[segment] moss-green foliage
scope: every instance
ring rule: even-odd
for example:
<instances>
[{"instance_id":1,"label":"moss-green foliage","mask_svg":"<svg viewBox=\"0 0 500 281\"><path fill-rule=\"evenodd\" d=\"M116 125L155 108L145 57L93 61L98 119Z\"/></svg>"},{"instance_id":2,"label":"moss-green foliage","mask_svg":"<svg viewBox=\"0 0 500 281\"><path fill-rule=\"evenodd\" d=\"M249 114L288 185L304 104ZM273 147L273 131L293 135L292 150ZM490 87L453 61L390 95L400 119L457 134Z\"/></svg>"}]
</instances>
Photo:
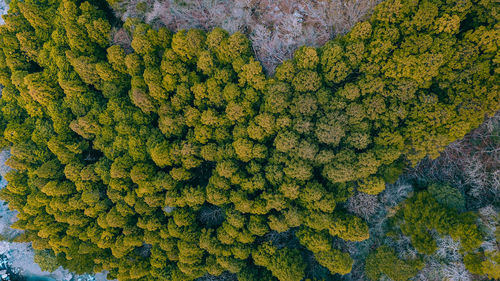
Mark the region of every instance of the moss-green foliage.
<instances>
[{"instance_id":1,"label":"moss-green foliage","mask_svg":"<svg viewBox=\"0 0 500 281\"><path fill-rule=\"evenodd\" d=\"M465 207L465 199L458 189L452 187L448 185L436 184L431 184L427 189L432 196L441 204L449 208L459 210L463 210Z\"/></svg>"},{"instance_id":2,"label":"moss-green foliage","mask_svg":"<svg viewBox=\"0 0 500 281\"><path fill-rule=\"evenodd\" d=\"M352 242L368 239L368 227L364 220L334 208L348 198L354 187L373 195L383 190L382 179L392 181L405 161L415 163L426 155L437 156L442 147L462 136L499 108L498 75L498 17L492 1L470 2L390 0L379 5L370 20L359 24L347 35L329 42L320 48L301 48L292 59L279 66L274 77L266 78L259 63L253 59L249 40L239 32L230 36L220 28L208 33L198 30L181 31L172 35L166 28L154 29L131 19L123 25L132 36L132 53L108 44L111 26L104 13L90 3L74 0L12 1L5 25L0 27L0 82L4 87L0 101L2 142L11 146L9 183L0 196L19 212L15 227L25 230L26 238L38 250L51 249L60 264L76 272L109 270L109 277L121 280L191 280L206 274L237 273L241 280L301 280L305 275L305 260L293 242L281 249L269 242L269 232L294 232L300 241L330 273L349 273L353 261L347 254L332 248L329 241L335 236ZM442 228L454 237L465 237L470 229ZM432 218L421 223L428 228L440 228ZM407 215L412 219L426 218L425 214ZM420 212L421 204L414 201L415 208ZM463 247L475 247L473 241Z\"/></svg>"},{"instance_id":3,"label":"moss-green foliage","mask_svg":"<svg viewBox=\"0 0 500 281\"><path fill-rule=\"evenodd\" d=\"M487 250L481 249L475 252L469 253L464 256L464 263L466 267L471 273L481 275L486 275L487 277L495 280L500 279L500 251L497 249L489 249ZM500 237L500 230L497 226L495 233L496 241L499 241Z\"/></svg>"},{"instance_id":4,"label":"moss-green foliage","mask_svg":"<svg viewBox=\"0 0 500 281\"><path fill-rule=\"evenodd\" d=\"M59 263L57 260L57 258L52 251L48 250L36 250L35 253L34 260L40 267L42 271L51 272L55 271L56 269L60 267Z\"/></svg>"},{"instance_id":5,"label":"moss-green foliage","mask_svg":"<svg viewBox=\"0 0 500 281\"><path fill-rule=\"evenodd\" d=\"M488 257L483 253L477 251L484 239L484 234L479 228L477 215L472 212L460 213L457 209L457 197L452 195L450 200L439 200L444 198L442 193L436 193L436 190L445 190L445 194L453 194L452 187L433 184L428 187L428 190L419 192L414 196L406 200L403 204L403 208L398 211L392 221L394 227L410 238L411 243L421 255L432 255L437 249L435 237L430 231L436 231L439 236L450 235L455 241L459 241L462 248L461 252L465 255L464 260L467 269L471 272L477 274L488 274L493 276L495 271L496 261L497 257Z\"/></svg>"},{"instance_id":6,"label":"moss-green foliage","mask_svg":"<svg viewBox=\"0 0 500 281\"><path fill-rule=\"evenodd\" d=\"M423 268L425 260L437 250L436 236L450 236L461 245L460 254L464 254L464 264L471 273L482 275L494 276L498 270L496 252L484 252L480 247L486 237L481 227L477 213L471 212L459 212L465 207L460 193L450 186L437 184L430 184L426 190L418 192L412 197L404 201L394 216L389 219L389 230L386 237L399 238L404 235L410 238L411 245L417 250L416 258L412 260L403 260L397 257L395 250L389 246L383 245L370 252L365 262L365 273L372 280L379 280L384 274L393 280L407 280L415 276L418 271Z\"/></svg>"},{"instance_id":7,"label":"moss-green foliage","mask_svg":"<svg viewBox=\"0 0 500 281\"><path fill-rule=\"evenodd\" d=\"M471 273L481 275L485 275L489 278L496 280L500 278L500 253L497 251L488 251L490 252L478 253L471 253L467 254L464 258L464 263L466 267Z\"/></svg>"},{"instance_id":8,"label":"moss-green foliage","mask_svg":"<svg viewBox=\"0 0 500 281\"><path fill-rule=\"evenodd\" d=\"M384 275L390 278L390 280L397 281L406 281L415 276L417 272L424 267L424 262L420 259L406 260L402 260L398 258L394 250L387 246L381 246L369 254L366 260L365 271L367 277L371 280L377 281Z\"/></svg>"},{"instance_id":9,"label":"moss-green foliage","mask_svg":"<svg viewBox=\"0 0 500 281\"><path fill-rule=\"evenodd\" d=\"M270 242L266 242L258 247L258 248L251 253L256 265L267 267L272 273L276 277L280 280L301 281L304 277L305 264L299 250L295 249L289 249L285 248L281 249L277 249L272 246Z\"/></svg>"},{"instance_id":10,"label":"moss-green foliage","mask_svg":"<svg viewBox=\"0 0 500 281\"><path fill-rule=\"evenodd\" d=\"M473 212L460 213L454 209L440 203L426 191L418 193L404 203L404 207L395 217L396 221L400 221L399 226L404 235L409 236L414 247L420 252L430 255L436 250L436 242L429 232L434 229L441 235L450 235L453 239L461 242L461 245L465 251L470 251L474 250L480 246L483 240L483 235L477 224L477 217Z\"/></svg>"}]
</instances>

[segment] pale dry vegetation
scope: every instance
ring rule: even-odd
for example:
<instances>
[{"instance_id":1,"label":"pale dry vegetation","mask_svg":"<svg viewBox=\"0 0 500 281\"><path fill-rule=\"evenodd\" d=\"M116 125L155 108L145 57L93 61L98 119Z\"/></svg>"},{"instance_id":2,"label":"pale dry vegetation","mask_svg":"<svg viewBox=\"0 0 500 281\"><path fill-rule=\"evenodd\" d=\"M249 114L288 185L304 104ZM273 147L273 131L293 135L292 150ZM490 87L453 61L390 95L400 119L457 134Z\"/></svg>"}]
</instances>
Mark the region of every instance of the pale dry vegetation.
<instances>
[{"instance_id":1,"label":"pale dry vegetation","mask_svg":"<svg viewBox=\"0 0 500 281\"><path fill-rule=\"evenodd\" d=\"M428 159L424 160L417 165L415 169L410 172L409 176L420 181L427 182L442 182L450 184L455 187L468 196L473 197L468 202L468 209L474 208L475 209L493 203L498 203L500 196L500 112L488 119L478 128L470 133L464 138L454 142L447 147L436 160L432 160Z\"/></svg>"},{"instance_id":2,"label":"pale dry vegetation","mask_svg":"<svg viewBox=\"0 0 500 281\"><path fill-rule=\"evenodd\" d=\"M376 195L371 195L364 193L360 192L349 198L347 204L347 208L350 212L360 216L366 219L370 218L378 211L380 207L380 203L378 200Z\"/></svg>"},{"instance_id":3,"label":"pale dry vegetation","mask_svg":"<svg viewBox=\"0 0 500 281\"><path fill-rule=\"evenodd\" d=\"M239 31L248 35L252 42L256 57L260 60L267 72L271 74L279 63L292 57L294 51L301 46L319 46L339 34L343 34L350 30L355 23L365 18L380 0L124 0L115 4L114 9L123 20L129 17L136 17L148 23L158 26L165 26L174 31L191 28L200 28L208 31L216 27L221 27L232 33Z\"/></svg>"}]
</instances>

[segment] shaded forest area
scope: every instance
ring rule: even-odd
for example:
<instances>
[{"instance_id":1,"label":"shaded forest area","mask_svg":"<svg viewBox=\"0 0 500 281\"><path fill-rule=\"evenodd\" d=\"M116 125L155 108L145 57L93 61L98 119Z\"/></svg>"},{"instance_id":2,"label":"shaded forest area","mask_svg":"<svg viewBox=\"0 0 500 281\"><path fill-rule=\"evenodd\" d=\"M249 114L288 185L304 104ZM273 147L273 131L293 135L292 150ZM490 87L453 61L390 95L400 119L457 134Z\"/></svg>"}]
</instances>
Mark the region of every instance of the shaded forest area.
<instances>
[{"instance_id":1,"label":"shaded forest area","mask_svg":"<svg viewBox=\"0 0 500 281\"><path fill-rule=\"evenodd\" d=\"M369 19L336 31L311 23L329 35L304 41L291 40L282 58L259 62L259 43L217 21L195 23L202 29L179 29L193 23L149 16L146 4L143 16L130 16L128 6L141 3L109 1L127 19L121 24L103 1L13 0L0 32L0 83L4 86L0 103L1 145L12 150L7 164L14 169L5 176L8 185L0 194L18 214L14 227L24 231L18 240L32 243L39 266L48 270L61 265L77 273L108 271L111 280L316 280L447 280L499 278L498 219L498 165L500 92L499 87L499 7L494 1L388 0L377 5ZM175 13L196 11L167 1L153 9L166 7ZM335 32L343 33L348 33L330 40Z\"/></svg>"}]
</instances>

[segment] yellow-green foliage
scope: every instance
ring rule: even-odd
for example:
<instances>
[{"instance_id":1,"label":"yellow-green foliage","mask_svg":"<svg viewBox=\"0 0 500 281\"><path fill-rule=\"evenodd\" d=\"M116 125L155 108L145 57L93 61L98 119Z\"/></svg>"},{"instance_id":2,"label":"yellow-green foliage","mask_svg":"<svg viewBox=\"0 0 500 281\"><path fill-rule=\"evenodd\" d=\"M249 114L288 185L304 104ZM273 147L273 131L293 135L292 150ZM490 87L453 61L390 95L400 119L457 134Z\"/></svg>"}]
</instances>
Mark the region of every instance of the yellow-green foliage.
<instances>
[{"instance_id":1,"label":"yellow-green foliage","mask_svg":"<svg viewBox=\"0 0 500 281\"><path fill-rule=\"evenodd\" d=\"M259 62L253 58L249 40L239 32L231 35L218 27L209 33L194 29L171 34L165 27L158 30L130 19L124 26L132 37L131 52L108 44L111 26L103 11L89 3L75 0L13 0L0 32L0 82L4 87L0 101L2 144L12 148L9 163L15 170L6 177L9 183L0 196L19 212L15 227L25 230L25 237L38 250L51 250L59 263L76 272L109 270L109 277L121 280L192 280L207 274L236 273L241 280L301 280L305 276L306 261L295 245L281 248L269 242L271 231L292 234L332 273L348 274L353 259L328 243L334 236L347 241L361 241L369 238L368 226L362 219L334 208L349 198L354 188L372 195L383 191L385 178L394 178L403 163L415 163L427 155L435 158L441 149L481 123L485 115L499 110L498 67L498 15L491 1L458 5L453 1L388 0L379 5L369 21L357 24L348 35L331 41L320 48L303 47L292 58L277 68L275 77L266 77ZM456 237L463 238L466 230L456 229Z\"/></svg>"},{"instance_id":2,"label":"yellow-green foliage","mask_svg":"<svg viewBox=\"0 0 500 281\"><path fill-rule=\"evenodd\" d=\"M492 279L500 279L500 256L499 252L494 250L495 251L488 251L475 253L471 253L467 254L464 258L464 263L466 267L471 273L481 275L485 275Z\"/></svg>"},{"instance_id":3,"label":"yellow-green foliage","mask_svg":"<svg viewBox=\"0 0 500 281\"><path fill-rule=\"evenodd\" d=\"M427 190L419 192L405 201L390 222L392 237L399 233L409 237L411 244L418 252L416 260L405 261L398 259L394 251L389 247L384 245L371 252L366 260L365 272L371 280L378 280L381 274L387 275L393 280L405 281L414 276L424 265L422 259L429 255L434 254L437 249L436 234L440 236L449 236L461 245L460 253L464 255L464 264L471 273L491 276L495 274L497 257L491 252L485 255L480 247L485 237L485 233L480 228L479 222L476 214L472 212L459 212L460 206L457 196L451 196L449 200L443 200L443 195L435 190L445 190L444 194L454 194L452 187L435 184L431 184Z\"/></svg>"},{"instance_id":4,"label":"yellow-green foliage","mask_svg":"<svg viewBox=\"0 0 500 281\"><path fill-rule=\"evenodd\" d=\"M403 260L399 259L394 250L387 246L381 246L367 256L365 268L366 275L369 279L374 281L378 280L384 275L395 281L406 281L415 276L417 272L424 267L423 261L419 259L407 260Z\"/></svg>"},{"instance_id":5,"label":"yellow-green foliage","mask_svg":"<svg viewBox=\"0 0 500 281\"><path fill-rule=\"evenodd\" d=\"M430 234L430 230L436 230L441 235L450 235L453 239L461 242L461 245L465 251L470 251L474 250L480 246L483 240L483 235L476 222L477 218L472 212L460 213L453 208L441 204L426 191L417 194L405 202L404 207L396 216L396 220L400 220L400 226L402 233L410 237L413 245L419 252L431 255L436 249L436 243L434 239Z\"/></svg>"}]
</instances>

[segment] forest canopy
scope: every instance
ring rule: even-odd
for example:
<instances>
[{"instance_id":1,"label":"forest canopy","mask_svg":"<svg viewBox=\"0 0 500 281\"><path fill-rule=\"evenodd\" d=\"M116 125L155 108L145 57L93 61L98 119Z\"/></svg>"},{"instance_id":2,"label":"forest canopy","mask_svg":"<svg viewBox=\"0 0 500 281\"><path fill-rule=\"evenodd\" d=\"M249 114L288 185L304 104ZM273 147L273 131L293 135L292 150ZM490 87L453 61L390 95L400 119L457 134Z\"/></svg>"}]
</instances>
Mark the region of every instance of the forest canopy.
<instances>
[{"instance_id":1,"label":"forest canopy","mask_svg":"<svg viewBox=\"0 0 500 281\"><path fill-rule=\"evenodd\" d=\"M14 169L6 177L8 185L0 194L19 215L14 227L24 230L23 236L42 257L78 273L108 270L110 280L193 280L208 274L217 276L225 272L235 273L239 280L299 281L309 277L306 269L312 262L326 269L326 275L350 273L354 261L344 249L334 247L336 240L359 242L370 238L367 221L347 211L343 203L357 191L371 195L379 194L407 168L427 156L436 158L445 146L462 137L500 109L499 78L500 13L494 1L408 0L387 0L378 5L370 19L359 23L348 33L317 48L305 46L296 51L292 60L284 61L269 78L253 56L251 42L241 33L230 34L218 27L209 32L193 29L173 33L164 27L156 29L135 19L129 19L121 26L132 38L130 45L111 45L110 36L118 26L103 1L51 0L12 0L0 33L0 82L2 89L0 125L2 147L10 147L12 156L6 163ZM467 235L462 228L439 225L439 219L450 221L469 218L467 214L457 214L464 202L453 198L428 199L443 217L429 218L420 206L434 189L416 196L399 215L401 231L411 237L416 248L424 253L433 252L433 242L426 237L428 227L459 238ZM391 249L382 246L372 255L390 260L396 259ZM465 250L477 249L481 235L475 231ZM421 265L418 261L398 262L412 272ZM374 277L387 269L380 268L371 270ZM467 219L463 225L473 228L474 224Z\"/></svg>"}]
</instances>

